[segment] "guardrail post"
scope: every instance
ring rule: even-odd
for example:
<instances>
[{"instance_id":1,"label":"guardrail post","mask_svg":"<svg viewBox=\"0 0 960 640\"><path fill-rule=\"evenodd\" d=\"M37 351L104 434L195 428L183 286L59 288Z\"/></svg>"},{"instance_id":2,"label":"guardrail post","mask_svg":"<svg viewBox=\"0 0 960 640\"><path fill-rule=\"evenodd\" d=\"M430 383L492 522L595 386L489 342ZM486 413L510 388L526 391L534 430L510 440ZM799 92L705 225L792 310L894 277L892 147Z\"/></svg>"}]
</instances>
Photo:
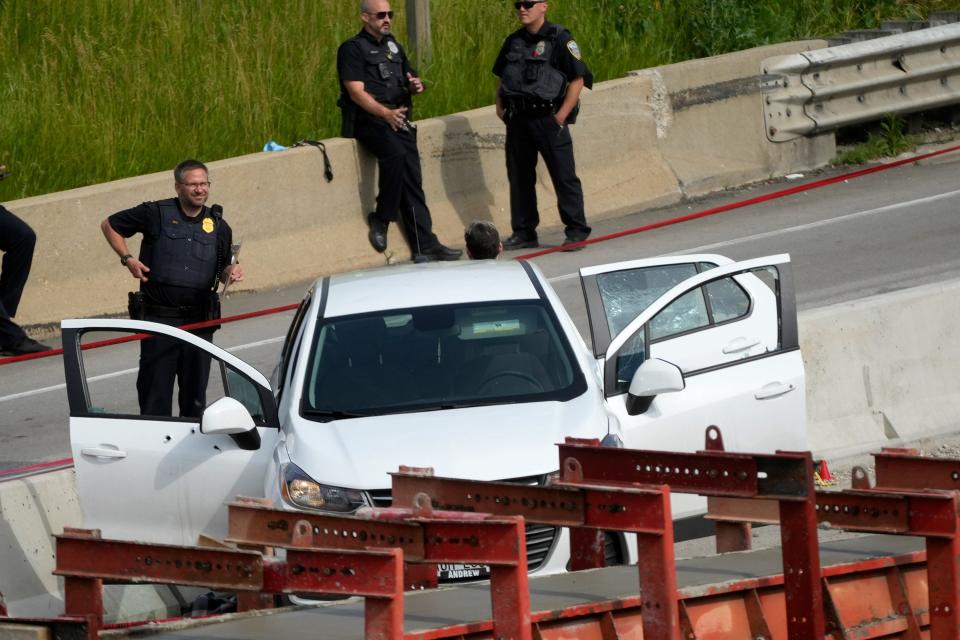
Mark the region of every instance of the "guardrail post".
<instances>
[{"instance_id":1,"label":"guardrail post","mask_svg":"<svg viewBox=\"0 0 960 640\"><path fill-rule=\"evenodd\" d=\"M784 584L788 624L788 637L792 640L805 640L823 637L825 626L822 589L820 584L821 572L817 534L816 493L812 475L813 464L811 452L805 452L807 467L810 471L806 475L807 499L800 501L780 500L781 537L784 577Z\"/></svg>"},{"instance_id":2,"label":"guardrail post","mask_svg":"<svg viewBox=\"0 0 960 640\"><path fill-rule=\"evenodd\" d=\"M570 568L574 571L596 568L601 568L605 566L605 536L603 532L594 530L575 527L571 527L569 531L570 547Z\"/></svg>"},{"instance_id":3,"label":"guardrail post","mask_svg":"<svg viewBox=\"0 0 960 640\"><path fill-rule=\"evenodd\" d=\"M744 551L752 549L752 524L744 522L715 521L715 545L717 553L724 553L736 551ZM705 445L705 451L725 452L722 435L718 428L708 429Z\"/></svg>"},{"instance_id":4,"label":"guardrail post","mask_svg":"<svg viewBox=\"0 0 960 640\"><path fill-rule=\"evenodd\" d=\"M644 638L680 640L680 610L677 590L672 513L670 503L670 492L667 486L660 487L661 495L660 509L663 525L662 533L646 534L638 532L638 566L641 589Z\"/></svg>"},{"instance_id":5,"label":"guardrail post","mask_svg":"<svg viewBox=\"0 0 960 640\"><path fill-rule=\"evenodd\" d=\"M87 578L64 577L64 615L82 617L88 620L88 638L93 639L98 638L100 630L103 626L103 583L101 579Z\"/></svg>"},{"instance_id":6,"label":"guardrail post","mask_svg":"<svg viewBox=\"0 0 960 640\"><path fill-rule=\"evenodd\" d=\"M960 629L957 609L960 604L960 573L958 573L958 559L960 559L960 539L956 536L949 538L938 538L928 537L926 541L930 626L930 640L957 640L960 636Z\"/></svg>"},{"instance_id":7,"label":"guardrail post","mask_svg":"<svg viewBox=\"0 0 960 640\"><path fill-rule=\"evenodd\" d=\"M530 611L530 601L525 544L525 536L524 519L516 516L512 532L509 537L521 542L517 565L491 565L491 599L495 633L497 638L516 640L533 640Z\"/></svg>"},{"instance_id":8,"label":"guardrail post","mask_svg":"<svg viewBox=\"0 0 960 640\"><path fill-rule=\"evenodd\" d=\"M101 578L64 576L64 615L84 617L88 620L88 638L94 639L98 637L100 630L103 626L103 582ZM93 540L101 540L101 534L100 529L90 530L65 527L63 534ZM61 552L58 547L57 552L58 557Z\"/></svg>"},{"instance_id":9,"label":"guardrail post","mask_svg":"<svg viewBox=\"0 0 960 640\"><path fill-rule=\"evenodd\" d=\"M715 530L716 552L721 554L730 552L741 551L746 551L752 549L752 525L749 523L738 523L726 521L715 521Z\"/></svg>"}]
</instances>

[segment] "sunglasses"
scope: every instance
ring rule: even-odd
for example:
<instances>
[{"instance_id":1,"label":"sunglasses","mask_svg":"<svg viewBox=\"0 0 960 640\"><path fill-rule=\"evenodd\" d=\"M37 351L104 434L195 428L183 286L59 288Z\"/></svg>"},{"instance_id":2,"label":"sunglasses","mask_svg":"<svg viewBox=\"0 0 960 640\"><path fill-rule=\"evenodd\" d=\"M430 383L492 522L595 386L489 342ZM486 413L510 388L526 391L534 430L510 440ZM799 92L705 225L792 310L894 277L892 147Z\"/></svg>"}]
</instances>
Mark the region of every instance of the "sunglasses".
<instances>
[{"instance_id":1,"label":"sunglasses","mask_svg":"<svg viewBox=\"0 0 960 640\"><path fill-rule=\"evenodd\" d=\"M513 3L516 10L523 9L528 10L532 9L535 5L540 4L545 2L545 0L526 0L522 1Z\"/></svg>"},{"instance_id":2,"label":"sunglasses","mask_svg":"<svg viewBox=\"0 0 960 640\"><path fill-rule=\"evenodd\" d=\"M376 19L381 20L388 18L392 19L394 16L394 11L390 10L391 11L381 11L373 13L369 12L364 12L368 15L374 16Z\"/></svg>"}]
</instances>

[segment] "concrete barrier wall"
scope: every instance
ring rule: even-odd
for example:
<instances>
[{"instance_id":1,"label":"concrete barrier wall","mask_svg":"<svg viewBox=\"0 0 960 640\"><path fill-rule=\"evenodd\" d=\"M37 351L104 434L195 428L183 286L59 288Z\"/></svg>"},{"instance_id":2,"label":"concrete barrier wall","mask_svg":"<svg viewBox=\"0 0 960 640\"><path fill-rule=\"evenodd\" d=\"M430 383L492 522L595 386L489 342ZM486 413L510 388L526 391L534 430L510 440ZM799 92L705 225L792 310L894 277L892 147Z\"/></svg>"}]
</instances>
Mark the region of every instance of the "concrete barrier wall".
<instances>
[{"instance_id":1,"label":"concrete barrier wall","mask_svg":"<svg viewBox=\"0 0 960 640\"><path fill-rule=\"evenodd\" d=\"M81 526L81 513L75 488L73 469L39 474L25 478L0 482L0 593L4 594L11 616L50 616L63 614L62 580L52 575L54 564L54 548L52 536L61 533L65 526Z\"/></svg>"},{"instance_id":2,"label":"concrete barrier wall","mask_svg":"<svg viewBox=\"0 0 960 640\"><path fill-rule=\"evenodd\" d=\"M82 518L75 482L74 469L68 469L38 474L19 479L0 481L0 590L6 602L10 617L51 617L63 614L63 580L52 574L55 567L55 541L53 536L63 532L64 527L82 527ZM181 606L190 603L197 589L144 585L107 585L104 590L105 619L109 622L128 619L163 618L180 614Z\"/></svg>"},{"instance_id":3,"label":"concrete barrier wall","mask_svg":"<svg viewBox=\"0 0 960 640\"><path fill-rule=\"evenodd\" d=\"M955 319L960 316L960 280L919 287L806 312L800 316L801 347L806 365L808 429L812 448L833 458L869 451L960 429L960 329Z\"/></svg>"},{"instance_id":4,"label":"concrete barrier wall","mask_svg":"<svg viewBox=\"0 0 960 640\"><path fill-rule=\"evenodd\" d=\"M772 145L766 138L759 76L764 58L825 47L825 41L815 40L766 46L719 56L633 72L631 76L649 78L655 91L648 99L655 119L660 152L673 171L685 196L693 196L757 180L821 166L835 154L835 140L829 135Z\"/></svg>"},{"instance_id":5,"label":"concrete barrier wall","mask_svg":"<svg viewBox=\"0 0 960 640\"><path fill-rule=\"evenodd\" d=\"M823 40L784 44L647 70L622 79L601 83L584 94L580 121L572 128L580 177L584 185L588 219L597 220L648 207L674 203L684 197L824 164L834 153L832 136L773 145L764 138L758 74L762 58L825 46ZM386 257L375 253L366 242L365 213L373 208L376 189L376 162L351 141L337 138L325 142L336 176L330 184L324 180L321 152L311 147L256 154L211 163L212 201L221 203L238 239L244 240L242 256L248 278L241 288L260 289L310 280L323 274L382 264L385 259L406 260L410 255L393 224ZM126 292L136 285L101 238L98 222L114 211L173 194L172 175L166 172L6 203L36 229L39 239L32 272L17 320L26 325L53 325L65 317L94 316L124 311ZM462 245L463 227L473 219L493 220L502 230L509 230L508 192L503 151L504 129L491 107L418 122L425 186L437 233L445 244ZM560 224L549 179L542 166L538 187L544 231L557 230Z\"/></svg>"}]
</instances>

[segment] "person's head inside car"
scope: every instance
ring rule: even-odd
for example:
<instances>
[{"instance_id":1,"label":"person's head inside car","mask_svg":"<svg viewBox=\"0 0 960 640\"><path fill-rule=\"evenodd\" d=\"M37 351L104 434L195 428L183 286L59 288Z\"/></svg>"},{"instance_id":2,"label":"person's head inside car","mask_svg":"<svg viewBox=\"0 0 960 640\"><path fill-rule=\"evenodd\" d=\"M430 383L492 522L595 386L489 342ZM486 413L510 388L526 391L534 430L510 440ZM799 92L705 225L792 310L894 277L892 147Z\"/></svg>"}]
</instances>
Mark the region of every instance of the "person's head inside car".
<instances>
[{"instance_id":1,"label":"person's head inside car","mask_svg":"<svg viewBox=\"0 0 960 640\"><path fill-rule=\"evenodd\" d=\"M503 251L503 247L498 230L492 222L486 221L475 221L466 228L464 236L467 252L470 258L475 260L488 259L497 259Z\"/></svg>"}]
</instances>

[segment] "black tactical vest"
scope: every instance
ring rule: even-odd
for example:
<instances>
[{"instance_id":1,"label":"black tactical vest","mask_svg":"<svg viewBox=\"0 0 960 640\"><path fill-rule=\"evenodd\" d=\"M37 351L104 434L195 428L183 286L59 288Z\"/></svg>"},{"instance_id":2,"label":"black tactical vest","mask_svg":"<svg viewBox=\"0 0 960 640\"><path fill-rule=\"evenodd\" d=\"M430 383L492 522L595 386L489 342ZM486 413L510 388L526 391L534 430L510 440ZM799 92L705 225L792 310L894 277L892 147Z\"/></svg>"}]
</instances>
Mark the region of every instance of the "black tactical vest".
<instances>
[{"instance_id":1,"label":"black tactical vest","mask_svg":"<svg viewBox=\"0 0 960 640\"><path fill-rule=\"evenodd\" d=\"M141 252L141 259L150 268L149 279L159 284L179 286L197 289L211 289L217 276L217 243L220 221L213 216L208 208L204 207L198 223L186 222L182 219L176 199L169 199L156 202L160 215L160 232L156 241L148 248L145 243Z\"/></svg>"},{"instance_id":2,"label":"black tactical vest","mask_svg":"<svg viewBox=\"0 0 960 640\"><path fill-rule=\"evenodd\" d=\"M394 107L405 105L409 99L407 84L403 71L403 54L401 48L391 36L385 36L378 45L361 36L354 37L362 53L367 68L365 76L364 87L366 91L382 104Z\"/></svg>"},{"instance_id":3,"label":"black tactical vest","mask_svg":"<svg viewBox=\"0 0 960 640\"><path fill-rule=\"evenodd\" d=\"M556 41L561 29L556 25L551 25L544 38L535 42L528 42L520 33L511 39L509 49L506 55L506 63L501 76L501 94L505 97L518 97L548 101L557 101L562 97L568 80L552 63Z\"/></svg>"}]
</instances>

